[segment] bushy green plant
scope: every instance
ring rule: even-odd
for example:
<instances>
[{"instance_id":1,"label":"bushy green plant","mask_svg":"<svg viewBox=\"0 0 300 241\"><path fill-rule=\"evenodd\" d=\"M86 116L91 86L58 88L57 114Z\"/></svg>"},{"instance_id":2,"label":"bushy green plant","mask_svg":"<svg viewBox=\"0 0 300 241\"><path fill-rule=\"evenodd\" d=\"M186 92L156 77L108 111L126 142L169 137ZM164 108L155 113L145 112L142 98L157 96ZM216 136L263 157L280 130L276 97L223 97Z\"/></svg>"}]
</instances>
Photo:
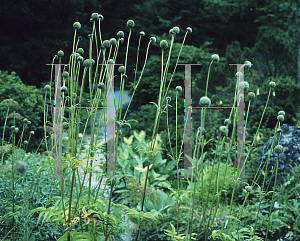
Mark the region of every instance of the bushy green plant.
<instances>
[{"instance_id":1,"label":"bushy green plant","mask_svg":"<svg viewBox=\"0 0 300 241\"><path fill-rule=\"evenodd\" d=\"M35 134L42 134L37 131L42 122L41 120L43 115L43 100L40 92L37 88L33 86L29 86L23 83L19 77L13 71L10 75L7 71L0 71L0 83L1 87L0 92L0 123L4 123L0 127L1 141L3 137L5 119L7 118L6 128L3 141L4 143L9 142L10 134L9 128L13 125L17 127L22 130L23 122L24 118L28 119L31 123L27 125L23 135L23 140L28 140L29 136L30 136L29 132L32 131L38 132ZM33 135L29 144L27 150L35 150L38 146L41 140L37 135ZM21 135L21 131L17 135L17 140ZM0 143L2 144L2 140Z\"/></svg>"}]
</instances>

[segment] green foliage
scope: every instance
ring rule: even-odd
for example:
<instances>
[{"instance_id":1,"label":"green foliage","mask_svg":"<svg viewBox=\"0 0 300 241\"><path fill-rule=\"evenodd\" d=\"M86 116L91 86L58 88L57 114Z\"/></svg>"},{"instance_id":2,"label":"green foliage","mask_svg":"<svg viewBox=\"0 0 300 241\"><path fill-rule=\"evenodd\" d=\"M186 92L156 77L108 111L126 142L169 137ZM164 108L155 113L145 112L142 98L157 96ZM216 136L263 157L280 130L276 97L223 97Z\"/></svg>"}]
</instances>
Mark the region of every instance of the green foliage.
<instances>
[{"instance_id":1,"label":"green foliage","mask_svg":"<svg viewBox=\"0 0 300 241\"><path fill-rule=\"evenodd\" d=\"M5 133L4 137L4 141L8 142L11 133L9 127L13 125L19 128L19 132L16 137L17 142L21 135L23 128L23 119L26 118L32 123L25 129L23 136L23 140L28 140L29 136L29 132L33 130L38 134L37 128L41 125L42 121L43 111L43 100L39 90L33 86L28 86L24 84L14 71L9 75L8 72L4 72L0 71L0 85L2 86L0 90L0 105L0 123L4 124L0 126L1 140L4 129L4 125L7 113L8 107L9 105L9 110ZM31 150L35 147L36 148L40 141L37 134L30 137L30 142L27 149ZM17 103L13 104L8 104L5 100L12 99ZM19 115L15 115L12 113L19 113Z\"/></svg>"},{"instance_id":2,"label":"green foliage","mask_svg":"<svg viewBox=\"0 0 300 241\"><path fill-rule=\"evenodd\" d=\"M116 184L114 193L118 194L122 194L123 202L134 204L136 204L135 200L142 196L143 186L145 179L148 161L148 156L142 153L150 153L150 142L146 143L146 132L142 131L140 133L134 132L134 134L128 138L124 137L124 142L118 148L119 155L117 159L117 170L119 171L119 175L125 176L128 188L127 190L124 183L122 182L117 185ZM162 156L160 152L161 140L159 135L156 140L153 155L154 153L153 159L151 159L147 185L150 187L149 192L153 187L165 188L170 187L168 180L176 174L175 165L175 161L167 161L167 159L162 159Z\"/></svg>"}]
</instances>

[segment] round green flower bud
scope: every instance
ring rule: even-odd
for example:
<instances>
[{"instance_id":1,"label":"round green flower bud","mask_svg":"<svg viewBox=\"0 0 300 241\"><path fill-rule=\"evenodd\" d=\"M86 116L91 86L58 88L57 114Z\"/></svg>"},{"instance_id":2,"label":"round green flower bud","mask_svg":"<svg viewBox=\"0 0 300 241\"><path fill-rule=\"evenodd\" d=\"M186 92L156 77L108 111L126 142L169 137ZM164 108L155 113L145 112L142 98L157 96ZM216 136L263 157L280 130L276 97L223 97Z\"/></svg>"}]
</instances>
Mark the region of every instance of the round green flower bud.
<instances>
[{"instance_id":1,"label":"round green flower bud","mask_svg":"<svg viewBox=\"0 0 300 241\"><path fill-rule=\"evenodd\" d=\"M281 133L282 131L279 127L277 130L277 133Z\"/></svg>"},{"instance_id":2,"label":"round green flower bud","mask_svg":"<svg viewBox=\"0 0 300 241\"><path fill-rule=\"evenodd\" d=\"M124 38L120 38L120 42L121 44L124 43Z\"/></svg>"},{"instance_id":3,"label":"round green flower bud","mask_svg":"<svg viewBox=\"0 0 300 241\"><path fill-rule=\"evenodd\" d=\"M278 115L282 115L285 116L285 112L284 111L280 111L279 110Z\"/></svg>"},{"instance_id":4,"label":"round green flower bud","mask_svg":"<svg viewBox=\"0 0 300 241\"><path fill-rule=\"evenodd\" d=\"M81 28L81 24L79 22L75 22L73 25L74 28L79 30Z\"/></svg>"},{"instance_id":5,"label":"round green flower bud","mask_svg":"<svg viewBox=\"0 0 300 241\"><path fill-rule=\"evenodd\" d=\"M283 122L284 120L284 116L282 115L278 115L277 118L280 122Z\"/></svg>"},{"instance_id":6,"label":"round green flower bud","mask_svg":"<svg viewBox=\"0 0 300 241\"><path fill-rule=\"evenodd\" d=\"M160 45L161 48L163 49L167 49L168 47L168 42L165 40L161 40Z\"/></svg>"},{"instance_id":7,"label":"round green flower bud","mask_svg":"<svg viewBox=\"0 0 300 241\"><path fill-rule=\"evenodd\" d=\"M19 129L20 128L16 128L12 131L15 133L18 133Z\"/></svg>"},{"instance_id":8,"label":"round green flower bud","mask_svg":"<svg viewBox=\"0 0 300 241\"><path fill-rule=\"evenodd\" d=\"M27 121L27 125L30 125L31 123L31 121Z\"/></svg>"},{"instance_id":9,"label":"round green flower bud","mask_svg":"<svg viewBox=\"0 0 300 241\"><path fill-rule=\"evenodd\" d=\"M76 59L80 62L83 62L84 60L85 59L81 56L80 56Z\"/></svg>"},{"instance_id":10,"label":"round green flower bud","mask_svg":"<svg viewBox=\"0 0 300 241\"><path fill-rule=\"evenodd\" d=\"M67 122L63 122L62 126L63 130L68 130L69 128L69 123Z\"/></svg>"},{"instance_id":11,"label":"round green flower bud","mask_svg":"<svg viewBox=\"0 0 300 241\"><path fill-rule=\"evenodd\" d=\"M100 21L103 21L104 17L102 14L98 14Z\"/></svg>"},{"instance_id":12,"label":"round green flower bud","mask_svg":"<svg viewBox=\"0 0 300 241\"><path fill-rule=\"evenodd\" d=\"M244 81L239 84L240 87L244 86L245 91L248 91L249 87L249 83Z\"/></svg>"},{"instance_id":13,"label":"round green flower bud","mask_svg":"<svg viewBox=\"0 0 300 241\"><path fill-rule=\"evenodd\" d=\"M269 86L274 89L276 87L276 83L272 81L269 83Z\"/></svg>"},{"instance_id":14,"label":"round green flower bud","mask_svg":"<svg viewBox=\"0 0 300 241\"><path fill-rule=\"evenodd\" d=\"M250 61L245 61L244 63L246 68L249 69L251 68L252 64Z\"/></svg>"},{"instance_id":15,"label":"round green flower bud","mask_svg":"<svg viewBox=\"0 0 300 241\"><path fill-rule=\"evenodd\" d=\"M248 94L248 98L251 100L253 100L255 97L255 93L253 92L249 92Z\"/></svg>"},{"instance_id":16,"label":"round green flower bud","mask_svg":"<svg viewBox=\"0 0 300 241\"><path fill-rule=\"evenodd\" d=\"M192 33L192 28L191 27L187 27L186 30L188 33Z\"/></svg>"},{"instance_id":17,"label":"round green flower bud","mask_svg":"<svg viewBox=\"0 0 300 241\"><path fill-rule=\"evenodd\" d=\"M214 61L219 62L219 55L218 54L214 54L211 56L211 60Z\"/></svg>"},{"instance_id":18,"label":"round green flower bud","mask_svg":"<svg viewBox=\"0 0 300 241\"><path fill-rule=\"evenodd\" d=\"M180 28L178 26L174 26L176 27L173 27L173 30L175 34L178 34L180 32Z\"/></svg>"},{"instance_id":19,"label":"round green flower bud","mask_svg":"<svg viewBox=\"0 0 300 241\"><path fill-rule=\"evenodd\" d=\"M124 66L120 66L118 69L119 72L121 73L125 73L126 72L126 68Z\"/></svg>"},{"instance_id":20,"label":"round green flower bud","mask_svg":"<svg viewBox=\"0 0 300 241\"><path fill-rule=\"evenodd\" d=\"M34 131L30 131L30 133L29 131L30 135L34 135Z\"/></svg>"},{"instance_id":21,"label":"round green flower bud","mask_svg":"<svg viewBox=\"0 0 300 241\"><path fill-rule=\"evenodd\" d=\"M178 92L182 92L182 87L180 86L178 86L174 89Z\"/></svg>"},{"instance_id":22,"label":"round green flower bud","mask_svg":"<svg viewBox=\"0 0 300 241\"><path fill-rule=\"evenodd\" d=\"M66 71L64 71L62 75L63 78L66 79L69 77L69 73Z\"/></svg>"},{"instance_id":23,"label":"round green flower bud","mask_svg":"<svg viewBox=\"0 0 300 241\"><path fill-rule=\"evenodd\" d=\"M225 119L224 124L227 125L227 123L231 124L231 121L229 119Z\"/></svg>"},{"instance_id":24,"label":"round green flower bud","mask_svg":"<svg viewBox=\"0 0 300 241\"><path fill-rule=\"evenodd\" d=\"M104 46L106 48L110 48L111 43L110 42L109 40L105 40L104 42L103 40L102 46Z\"/></svg>"},{"instance_id":25,"label":"round green flower bud","mask_svg":"<svg viewBox=\"0 0 300 241\"><path fill-rule=\"evenodd\" d=\"M126 24L127 26L128 27L133 28L135 25L134 21L130 19L131 20L128 20Z\"/></svg>"},{"instance_id":26,"label":"round green flower bud","mask_svg":"<svg viewBox=\"0 0 300 241\"><path fill-rule=\"evenodd\" d=\"M83 65L88 68L92 66L92 62L91 59L86 59L85 61L84 59Z\"/></svg>"},{"instance_id":27,"label":"round green flower bud","mask_svg":"<svg viewBox=\"0 0 300 241\"><path fill-rule=\"evenodd\" d=\"M175 35L176 34L173 28L169 30L169 34L171 35Z\"/></svg>"},{"instance_id":28,"label":"round green flower bud","mask_svg":"<svg viewBox=\"0 0 300 241\"><path fill-rule=\"evenodd\" d=\"M77 53L80 53L78 54L83 55L84 53L84 49L82 48L78 48Z\"/></svg>"},{"instance_id":29,"label":"round green flower bud","mask_svg":"<svg viewBox=\"0 0 300 241\"><path fill-rule=\"evenodd\" d=\"M201 132L202 129L202 133L205 134L206 132L206 130L200 126L200 128L199 126L197 130L200 134Z\"/></svg>"},{"instance_id":30,"label":"round green flower bud","mask_svg":"<svg viewBox=\"0 0 300 241\"><path fill-rule=\"evenodd\" d=\"M105 84L102 82L98 84L97 87L99 89L104 89L105 88Z\"/></svg>"},{"instance_id":31,"label":"round green flower bud","mask_svg":"<svg viewBox=\"0 0 300 241\"><path fill-rule=\"evenodd\" d=\"M57 53L58 58L59 57L63 57L64 56L64 52L61 50L60 49Z\"/></svg>"},{"instance_id":32,"label":"round green flower bud","mask_svg":"<svg viewBox=\"0 0 300 241\"><path fill-rule=\"evenodd\" d=\"M43 88L47 91L50 91L51 89L50 85L47 85Z\"/></svg>"},{"instance_id":33,"label":"round green flower bud","mask_svg":"<svg viewBox=\"0 0 300 241\"><path fill-rule=\"evenodd\" d=\"M169 102L171 101L171 97L166 97L166 101Z\"/></svg>"},{"instance_id":34,"label":"round green flower bud","mask_svg":"<svg viewBox=\"0 0 300 241\"><path fill-rule=\"evenodd\" d=\"M92 13L91 17L92 21L97 20L99 20L99 14L97 13Z\"/></svg>"},{"instance_id":35,"label":"round green flower bud","mask_svg":"<svg viewBox=\"0 0 300 241\"><path fill-rule=\"evenodd\" d=\"M28 143L29 142L25 140L23 143L25 144L23 145L27 145Z\"/></svg>"},{"instance_id":36,"label":"round green flower bud","mask_svg":"<svg viewBox=\"0 0 300 241\"><path fill-rule=\"evenodd\" d=\"M242 72L237 72L235 75L235 77L240 77L240 79L243 75Z\"/></svg>"},{"instance_id":37,"label":"round green flower bud","mask_svg":"<svg viewBox=\"0 0 300 241\"><path fill-rule=\"evenodd\" d=\"M278 154L281 154L283 151L283 146L281 145L277 145L274 150L276 150L274 151Z\"/></svg>"},{"instance_id":38,"label":"round green flower bud","mask_svg":"<svg viewBox=\"0 0 300 241\"><path fill-rule=\"evenodd\" d=\"M141 36L145 36L145 32L143 31L141 31L140 34Z\"/></svg>"},{"instance_id":39,"label":"round green flower bud","mask_svg":"<svg viewBox=\"0 0 300 241\"><path fill-rule=\"evenodd\" d=\"M66 93L68 92L68 88L66 86L62 86L61 88L61 92Z\"/></svg>"},{"instance_id":40,"label":"round green flower bud","mask_svg":"<svg viewBox=\"0 0 300 241\"><path fill-rule=\"evenodd\" d=\"M124 36L124 32L122 31L118 31L117 34L118 37L123 38Z\"/></svg>"},{"instance_id":41,"label":"round green flower bud","mask_svg":"<svg viewBox=\"0 0 300 241\"><path fill-rule=\"evenodd\" d=\"M28 119L26 118L24 118L23 121L23 123L27 124Z\"/></svg>"},{"instance_id":42,"label":"round green flower bud","mask_svg":"<svg viewBox=\"0 0 300 241\"><path fill-rule=\"evenodd\" d=\"M108 64L114 64L114 60L113 59L109 59L108 62Z\"/></svg>"},{"instance_id":43,"label":"round green flower bud","mask_svg":"<svg viewBox=\"0 0 300 241\"><path fill-rule=\"evenodd\" d=\"M111 38L110 41L111 46L112 45L116 45L117 44L117 40L115 38Z\"/></svg>"},{"instance_id":44,"label":"round green flower bud","mask_svg":"<svg viewBox=\"0 0 300 241\"><path fill-rule=\"evenodd\" d=\"M228 128L225 126L221 126L219 129L220 132L225 135L228 135Z\"/></svg>"},{"instance_id":45,"label":"round green flower bud","mask_svg":"<svg viewBox=\"0 0 300 241\"><path fill-rule=\"evenodd\" d=\"M15 129L15 126L12 126L10 127L12 131Z\"/></svg>"},{"instance_id":46,"label":"round green flower bud","mask_svg":"<svg viewBox=\"0 0 300 241\"><path fill-rule=\"evenodd\" d=\"M156 38L154 37L150 37L150 42L152 43L156 43Z\"/></svg>"},{"instance_id":47,"label":"round green flower bud","mask_svg":"<svg viewBox=\"0 0 300 241\"><path fill-rule=\"evenodd\" d=\"M202 107L203 106L209 107L211 104L211 100L206 96L204 96L200 98L199 103Z\"/></svg>"},{"instance_id":48,"label":"round green flower bud","mask_svg":"<svg viewBox=\"0 0 300 241\"><path fill-rule=\"evenodd\" d=\"M28 166L25 162L21 161L18 161L15 165L16 170L20 173L23 174L26 172Z\"/></svg>"}]
</instances>

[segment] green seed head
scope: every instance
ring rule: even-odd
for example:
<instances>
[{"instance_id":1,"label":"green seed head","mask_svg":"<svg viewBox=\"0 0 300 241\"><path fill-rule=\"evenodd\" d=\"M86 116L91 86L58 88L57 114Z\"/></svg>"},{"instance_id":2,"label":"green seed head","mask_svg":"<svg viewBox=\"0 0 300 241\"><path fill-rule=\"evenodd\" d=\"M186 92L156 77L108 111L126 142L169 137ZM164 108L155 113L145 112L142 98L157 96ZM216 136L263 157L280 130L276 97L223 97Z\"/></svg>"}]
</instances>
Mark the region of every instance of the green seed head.
<instances>
[{"instance_id":1,"label":"green seed head","mask_svg":"<svg viewBox=\"0 0 300 241\"><path fill-rule=\"evenodd\" d=\"M244 86L245 91L248 91L249 87L249 83L244 81L240 83L239 86L242 87Z\"/></svg>"},{"instance_id":2,"label":"green seed head","mask_svg":"<svg viewBox=\"0 0 300 241\"><path fill-rule=\"evenodd\" d=\"M15 133L18 133L19 129L20 128L16 128L12 131Z\"/></svg>"},{"instance_id":3,"label":"green seed head","mask_svg":"<svg viewBox=\"0 0 300 241\"><path fill-rule=\"evenodd\" d=\"M126 26L127 24L127 27L133 28L135 25L134 21L130 19L129 21L128 19Z\"/></svg>"},{"instance_id":4,"label":"green seed head","mask_svg":"<svg viewBox=\"0 0 300 241\"><path fill-rule=\"evenodd\" d=\"M221 126L219 129L220 132L225 135L228 135L228 128L225 126Z\"/></svg>"},{"instance_id":5,"label":"green seed head","mask_svg":"<svg viewBox=\"0 0 300 241\"><path fill-rule=\"evenodd\" d=\"M156 38L154 37L150 37L150 42L152 43L156 43Z\"/></svg>"},{"instance_id":6,"label":"green seed head","mask_svg":"<svg viewBox=\"0 0 300 241\"><path fill-rule=\"evenodd\" d=\"M276 83L272 81L269 83L269 86L274 89L276 87Z\"/></svg>"},{"instance_id":7,"label":"green seed head","mask_svg":"<svg viewBox=\"0 0 300 241\"><path fill-rule=\"evenodd\" d=\"M81 24L79 22L75 22L73 25L74 28L79 30L81 28Z\"/></svg>"},{"instance_id":8,"label":"green seed head","mask_svg":"<svg viewBox=\"0 0 300 241\"><path fill-rule=\"evenodd\" d=\"M97 13L92 13L91 18L92 21L99 20L99 14Z\"/></svg>"},{"instance_id":9,"label":"green seed head","mask_svg":"<svg viewBox=\"0 0 300 241\"><path fill-rule=\"evenodd\" d=\"M248 94L248 98L251 100L253 100L255 97L255 93L253 92L249 92Z\"/></svg>"},{"instance_id":10,"label":"green seed head","mask_svg":"<svg viewBox=\"0 0 300 241\"><path fill-rule=\"evenodd\" d=\"M43 88L47 91L50 91L51 89L50 85L47 85Z\"/></svg>"},{"instance_id":11,"label":"green seed head","mask_svg":"<svg viewBox=\"0 0 300 241\"><path fill-rule=\"evenodd\" d=\"M162 40L160 43L160 47L163 49L167 49L168 47L168 42L166 40Z\"/></svg>"},{"instance_id":12,"label":"green seed head","mask_svg":"<svg viewBox=\"0 0 300 241\"><path fill-rule=\"evenodd\" d=\"M252 64L250 61L245 61L244 63L246 68L249 69L251 68Z\"/></svg>"},{"instance_id":13,"label":"green seed head","mask_svg":"<svg viewBox=\"0 0 300 241\"><path fill-rule=\"evenodd\" d=\"M214 61L219 62L219 55L218 54L214 54L211 56L211 60Z\"/></svg>"},{"instance_id":14,"label":"green seed head","mask_svg":"<svg viewBox=\"0 0 300 241\"><path fill-rule=\"evenodd\" d=\"M85 61L84 59L83 65L88 68L92 66L92 62L91 59L86 59Z\"/></svg>"},{"instance_id":15,"label":"green seed head","mask_svg":"<svg viewBox=\"0 0 300 241\"><path fill-rule=\"evenodd\" d=\"M104 42L103 40L102 46L104 46L106 48L110 48L110 44L111 45L109 40L105 40Z\"/></svg>"},{"instance_id":16,"label":"green seed head","mask_svg":"<svg viewBox=\"0 0 300 241\"><path fill-rule=\"evenodd\" d=\"M68 79L69 75L70 74L66 71L64 71L62 75L62 76L64 79Z\"/></svg>"},{"instance_id":17,"label":"green seed head","mask_svg":"<svg viewBox=\"0 0 300 241\"><path fill-rule=\"evenodd\" d=\"M229 119L225 119L224 124L227 125L227 123L231 124L231 121Z\"/></svg>"},{"instance_id":18,"label":"green seed head","mask_svg":"<svg viewBox=\"0 0 300 241\"><path fill-rule=\"evenodd\" d=\"M61 50L60 49L57 53L58 58L59 57L63 57L64 56L64 52Z\"/></svg>"},{"instance_id":19,"label":"green seed head","mask_svg":"<svg viewBox=\"0 0 300 241\"><path fill-rule=\"evenodd\" d=\"M177 34L180 32L180 28L178 26L174 26L176 27L173 27L173 31L176 35Z\"/></svg>"},{"instance_id":20,"label":"green seed head","mask_svg":"<svg viewBox=\"0 0 300 241\"><path fill-rule=\"evenodd\" d=\"M125 73L126 72L126 68L124 66L120 66L118 69L119 72L121 73Z\"/></svg>"},{"instance_id":21,"label":"green seed head","mask_svg":"<svg viewBox=\"0 0 300 241\"><path fill-rule=\"evenodd\" d=\"M113 59L109 59L108 62L108 64L114 64L114 60Z\"/></svg>"},{"instance_id":22,"label":"green seed head","mask_svg":"<svg viewBox=\"0 0 300 241\"><path fill-rule=\"evenodd\" d=\"M30 125L31 123L31 121L27 121L27 125Z\"/></svg>"},{"instance_id":23,"label":"green seed head","mask_svg":"<svg viewBox=\"0 0 300 241\"><path fill-rule=\"evenodd\" d=\"M192 28L191 27L187 27L186 30L188 33L192 33Z\"/></svg>"},{"instance_id":24,"label":"green seed head","mask_svg":"<svg viewBox=\"0 0 300 241\"><path fill-rule=\"evenodd\" d=\"M13 130L14 132L15 127L16 126L12 126L10 127L12 132Z\"/></svg>"},{"instance_id":25,"label":"green seed head","mask_svg":"<svg viewBox=\"0 0 300 241\"><path fill-rule=\"evenodd\" d=\"M98 14L100 21L103 21L104 17L102 14Z\"/></svg>"},{"instance_id":26,"label":"green seed head","mask_svg":"<svg viewBox=\"0 0 300 241\"><path fill-rule=\"evenodd\" d=\"M282 115L278 115L277 118L280 122L283 122L284 120L284 116Z\"/></svg>"},{"instance_id":27,"label":"green seed head","mask_svg":"<svg viewBox=\"0 0 300 241\"><path fill-rule=\"evenodd\" d=\"M30 131L30 135L34 135L34 131Z\"/></svg>"},{"instance_id":28,"label":"green seed head","mask_svg":"<svg viewBox=\"0 0 300 241\"><path fill-rule=\"evenodd\" d=\"M123 38L124 36L124 32L123 31L119 31L118 30L117 35L119 38Z\"/></svg>"},{"instance_id":29,"label":"green seed head","mask_svg":"<svg viewBox=\"0 0 300 241\"><path fill-rule=\"evenodd\" d=\"M84 60L85 59L81 56L80 56L76 59L80 62L83 62Z\"/></svg>"},{"instance_id":30,"label":"green seed head","mask_svg":"<svg viewBox=\"0 0 300 241\"><path fill-rule=\"evenodd\" d=\"M78 48L77 53L80 53L78 54L83 55L84 53L84 49L82 48Z\"/></svg>"},{"instance_id":31,"label":"green seed head","mask_svg":"<svg viewBox=\"0 0 300 241\"><path fill-rule=\"evenodd\" d=\"M23 123L27 124L28 120L29 119L25 118L23 119Z\"/></svg>"},{"instance_id":32,"label":"green seed head","mask_svg":"<svg viewBox=\"0 0 300 241\"><path fill-rule=\"evenodd\" d=\"M25 140L23 143L25 144L23 145L27 145L28 143L29 142Z\"/></svg>"},{"instance_id":33,"label":"green seed head","mask_svg":"<svg viewBox=\"0 0 300 241\"><path fill-rule=\"evenodd\" d=\"M178 92L182 92L182 87L180 86L178 86L174 89Z\"/></svg>"},{"instance_id":34,"label":"green seed head","mask_svg":"<svg viewBox=\"0 0 300 241\"><path fill-rule=\"evenodd\" d=\"M145 32L143 31L141 31L140 34L141 36L145 36Z\"/></svg>"},{"instance_id":35,"label":"green seed head","mask_svg":"<svg viewBox=\"0 0 300 241\"><path fill-rule=\"evenodd\" d=\"M281 145L277 145L274 150L276 150L274 151L278 154L281 154L283 151L283 146Z\"/></svg>"},{"instance_id":36,"label":"green seed head","mask_svg":"<svg viewBox=\"0 0 300 241\"><path fill-rule=\"evenodd\" d=\"M237 72L235 75L235 77L240 77L240 79L243 75L242 72Z\"/></svg>"},{"instance_id":37,"label":"green seed head","mask_svg":"<svg viewBox=\"0 0 300 241\"><path fill-rule=\"evenodd\" d=\"M206 96L204 96L200 98L199 103L202 107L203 106L209 107L211 104L211 100Z\"/></svg>"},{"instance_id":38,"label":"green seed head","mask_svg":"<svg viewBox=\"0 0 300 241\"><path fill-rule=\"evenodd\" d=\"M277 133L281 133L282 131L279 127L277 130Z\"/></svg>"},{"instance_id":39,"label":"green seed head","mask_svg":"<svg viewBox=\"0 0 300 241\"><path fill-rule=\"evenodd\" d=\"M115 38L111 38L110 41L111 46L112 45L116 45L117 44L117 40Z\"/></svg>"},{"instance_id":40,"label":"green seed head","mask_svg":"<svg viewBox=\"0 0 300 241\"><path fill-rule=\"evenodd\" d=\"M61 88L61 92L66 93L67 93L68 89L66 86L62 86Z\"/></svg>"},{"instance_id":41,"label":"green seed head","mask_svg":"<svg viewBox=\"0 0 300 241\"><path fill-rule=\"evenodd\" d=\"M279 110L278 115L282 115L285 116L285 112L284 111L280 111Z\"/></svg>"},{"instance_id":42,"label":"green seed head","mask_svg":"<svg viewBox=\"0 0 300 241\"><path fill-rule=\"evenodd\" d=\"M63 130L68 130L69 128L69 123L67 122L63 122L62 126Z\"/></svg>"},{"instance_id":43,"label":"green seed head","mask_svg":"<svg viewBox=\"0 0 300 241\"><path fill-rule=\"evenodd\" d=\"M171 35L175 35L174 29L173 28L169 30L169 34Z\"/></svg>"},{"instance_id":44,"label":"green seed head","mask_svg":"<svg viewBox=\"0 0 300 241\"><path fill-rule=\"evenodd\" d=\"M202 134L205 134L206 132L206 130L200 126L200 128L199 126L197 130L200 134L201 132L202 129Z\"/></svg>"},{"instance_id":45,"label":"green seed head","mask_svg":"<svg viewBox=\"0 0 300 241\"><path fill-rule=\"evenodd\" d=\"M102 81L101 83L100 83L97 85L98 89L104 89L105 85Z\"/></svg>"}]
</instances>

